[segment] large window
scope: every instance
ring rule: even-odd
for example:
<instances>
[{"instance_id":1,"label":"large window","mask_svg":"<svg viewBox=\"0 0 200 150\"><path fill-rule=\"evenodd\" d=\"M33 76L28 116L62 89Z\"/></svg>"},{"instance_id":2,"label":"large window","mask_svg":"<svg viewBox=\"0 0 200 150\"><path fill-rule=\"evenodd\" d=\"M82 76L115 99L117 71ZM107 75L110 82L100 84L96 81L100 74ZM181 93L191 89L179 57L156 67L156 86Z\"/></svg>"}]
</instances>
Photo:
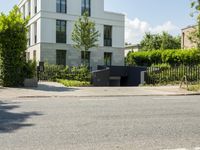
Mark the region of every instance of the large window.
<instances>
[{"instance_id":1,"label":"large window","mask_svg":"<svg viewBox=\"0 0 200 150\"><path fill-rule=\"evenodd\" d=\"M27 43L28 41L27 45L30 46L31 44L31 33L30 26L28 27L27 38Z\"/></svg>"},{"instance_id":2,"label":"large window","mask_svg":"<svg viewBox=\"0 0 200 150\"><path fill-rule=\"evenodd\" d=\"M33 52L33 61L36 61L37 57L37 53L35 49Z\"/></svg>"},{"instance_id":3,"label":"large window","mask_svg":"<svg viewBox=\"0 0 200 150\"><path fill-rule=\"evenodd\" d=\"M66 0L56 0L56 11L59 13L66 13L67 3L66 5Z\"/></svg>"},{"instance_id":4,"label":"large window","mask_svg":"<svg viewBox=\"0 0 200 150\"><path fill-rule=\"evenodd\" d=\"M84 51L81 51L81 63L84 64L89 67L90 65L90 52L88 51L87 50L84 54Z\"/></svg>"},{"instance_id":5,"label":"large window","mask_svg":"<svg viewBox=\"0 0 200 150\"><path fill-rule=\"evenodd\" d=\"M89 0L82 0L82 16L86 11L90 17L91 14L91 1Z\"/></svg>"},{"instance_id":6,"label":"large window","mask_svg":"<svg viewBox=\"0 0 200 150\"><path fill-rule=\"evenodd\" d=\"M112 66L112 53L106 53L108 52L104 53L104 65L107 66Z\"/></svg>"},{"instance_id":7,"label":"large window","mask_svg":"<svg viewBox=\"0 0 200 150\"><path fill-rule=\"evenodd\" d=\"M59 43L66 43L66 21L62 20L57 20L56 23L56 42Z\"/></svg>"},{"instance_id":8,"label":"large window","mask_svg":"<svg viewBox=\"0 0 200 150\"><path fill-rule=\"evenodd\" d=\"M28 15L31 16L31 1L29 0L28 3Z\"/></svg>"},{"instance_id":9,"label":"large window","mask_svg":"<svg viewBox=\"0 0 200 150\"><path fill-rule=\"evenodd\" d=\"M34 0L34 12L36 15L37 11L37 0Z\"/></svg>"},{"instance_id":10,"label":"large window","mask_svg":"<svg viewBox=\"0 0 200 150\"><path fill-rule=\"evenodd\" d=\"M25 6L24 4L22 8L23 10L23 19L25 19L26 14L25 10Z\"/></svg>"},{"instance_id":11,"label":"large window","mask_svg":"<svg viewBox=\"0 0 200 150\"><path fill-rule=\"evenodd\" d=\"M56 50L56 63L57 65L61 65L66 66L66 50Z\"/></svg>"},{"instance_id":12,"label":"large window","mask_svg":"<svg viewBox=\"0 0 200 150\"><path fill-rule=\"evenodd\" d=\"M112 26L109 26L105 25L104 28L104 46L112 46Z\"/></svg>"},{"instance_id":13,"label":"large window","mask_svg":"<svg viewBox=\"0 0 200 150\"><path fill-rule=\"evenodd\" d=\"M36 45L37 41L37 22L35 22L34 25L34 42Z\"/></svg>"}]
</instances>

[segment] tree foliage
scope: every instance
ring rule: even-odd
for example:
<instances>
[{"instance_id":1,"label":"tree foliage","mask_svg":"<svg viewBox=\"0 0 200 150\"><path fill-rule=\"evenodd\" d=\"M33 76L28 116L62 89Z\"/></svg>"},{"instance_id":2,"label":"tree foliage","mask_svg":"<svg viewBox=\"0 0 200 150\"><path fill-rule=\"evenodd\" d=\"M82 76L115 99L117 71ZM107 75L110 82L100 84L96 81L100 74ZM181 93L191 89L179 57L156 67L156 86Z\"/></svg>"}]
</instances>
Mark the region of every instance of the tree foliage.
<instances>
[{"instance_id":1,"label":"tree foliage","mask_svg":"<svg viewBox=\"0 0 200 150\"><path fill-rule=\"evenodd\" d=\"M95 22L94 22L90 20L87 11L83 16L79 18L76 22L74 26L74 29L72 33L72 39L74 43L75 43L74 48L78 49L84 52L84 59L86 59L86 53L89 49L94 47L98 47L97 41L98 43L98 37L100 36L99 31L96 30L95 26Z\"/></svg>"},{"instance_id":2,"label":"tree foliage","mask_svg":"<svg viewBox=\"0 0 200 150\"><path fill-rule=\"evenodd\" d=\"M197 27L194 28L194 32L193 30L189 36L189 38L191 41L192 42L198 45L197 46L198 50L200 50L200 0L193 0L191 4L191 6L194 10L191 14L192 18L196 13L197 15Z\"/></svg>"},{"instance_id":3,"label":"tree foliage","mask_svg":"<svg viewBox=\"0 0 200 150\"><path fill-rule=\"evenodd\" d=\"M23 19L18 7L16 5L11 12L7 15L1 13L0 18L0 54L1 64L0 68L1 72L1 78L3 86L19 86L23 85L24 78L31 75L29 74L25 70L29 71L29 72L33 73L33 72L29 70L28 66L33 67L30 63L26 63L25 56L25 51L27 47L27 27L28 19L25 20Z\"/></svg>"},{"instance_id":4,"label":"tree foliage","mask_svg":"<svg viewBox=\"0 0 200 150\"><path fill-rule=\"evenodd\" d=\"M143 39L140 44L141 47L140 47L142 51L157 50L175 49L180 49L181 47L181 40L180 36L176 36L174 37L166 32L161 33L163 34L156 34L146 33Z\"/></svg>"}]
</instances>

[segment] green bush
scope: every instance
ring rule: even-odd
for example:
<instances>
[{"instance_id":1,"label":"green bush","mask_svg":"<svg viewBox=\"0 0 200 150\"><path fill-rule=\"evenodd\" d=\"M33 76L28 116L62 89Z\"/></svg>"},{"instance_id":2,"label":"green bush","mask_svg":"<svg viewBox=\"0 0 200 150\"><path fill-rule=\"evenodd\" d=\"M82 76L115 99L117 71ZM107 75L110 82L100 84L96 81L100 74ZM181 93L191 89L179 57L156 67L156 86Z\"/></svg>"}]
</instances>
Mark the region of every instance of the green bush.
<instances>
[{"instance_id":1,"label":"green bush","mask_svg":"<svg viewBox=\"0 0 200 150\"><path fill-rule=\"evenodd\" d=\"M1 62L0 66L1 70L1 81L3 86L11 87L16 86L23 86L23 82L25 77L28 73L24 71L26 63L25 55L25 51L27 47L27 27L28 19L24 20L17 6L15 6L13 10L7 15L6 15L2 13L0 15L0 56ZM31 71L30 70L26 69L27 70Z\"/></svg>"},{"instance_id":2,"label":"green bush","mask_svg":"<svg viewBox=\"0 0 200 150\"><path fill-rule=\"evenodd\" d=\"M191 50L157 50L141 52L133 52L129 53L126 60L128 65L133 66L150 66L153 64L159 64L166 63L171 65L172 66L184 64L185 65L189 65L194 64L192 65L200 64L200 53L199 51L194 49L189 49Z\"/></svg>"},{"instance_id":3,"label":"green bush","mask_svg":"<svg viewBox=\"0 0 200 150\"><path fill-rule=\"evenodd\" d=\"M83 66L75 67L69 68L71 67L66 66L52 65L45 63L45 70L40 75L40 79L43 80L52 81L56 81L58 79L76 80L79 81L90 81L91 79L91 75L89 70L88 67Z\"/></svg>"},{"instance_id":4,"label":"green bush","mask_svg":"<svg viewBox=\"0 0 200 150\"><path fill-rule=\"evenodd\" d=\"M67 87L81 87L90 86L90 82L84 81L70 80L57 79L57 83L58 82L62 84Z\"/></svg>"},{"instance_id":5,"label":"green bush","mask_svg":"<svg viewBox=\"0 0 200 150\"><path fill-rule=\"evenodd\" d=\"M24 78L32 78L36 77L36 67L37 65L35 61L29 61L25 63L24 66L23 70L24 74Z\"/></svg>"}]
</instances>

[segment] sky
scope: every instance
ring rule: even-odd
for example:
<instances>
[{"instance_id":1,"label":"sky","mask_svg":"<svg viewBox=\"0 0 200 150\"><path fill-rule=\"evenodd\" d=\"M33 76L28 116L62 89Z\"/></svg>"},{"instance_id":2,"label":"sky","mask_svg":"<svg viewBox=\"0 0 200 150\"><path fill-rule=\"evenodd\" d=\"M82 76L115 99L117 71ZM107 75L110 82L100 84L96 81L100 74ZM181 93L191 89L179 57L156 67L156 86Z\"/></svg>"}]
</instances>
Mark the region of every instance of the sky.
<instances>
[{"instance_id":1,"label":"sky","mask_svg":"<svg viewBox=\"0 0 200 150\"><path fill-rule=\"evenodd\" d=\"M125 14L125 41L129 43L136 44L140 42L145 33L145 32L160 33L163 31L166 31L174 35L178 35L181 33L181 29L190 25L195 25L195 18L190 17L191 10L190 5L191 0L105 0L105 10L108 11L123 13ZM19 0L0 0L0 12L4 12L7 13L13 6L13 5L17 4Z\"/></svg>"}]
</instances>

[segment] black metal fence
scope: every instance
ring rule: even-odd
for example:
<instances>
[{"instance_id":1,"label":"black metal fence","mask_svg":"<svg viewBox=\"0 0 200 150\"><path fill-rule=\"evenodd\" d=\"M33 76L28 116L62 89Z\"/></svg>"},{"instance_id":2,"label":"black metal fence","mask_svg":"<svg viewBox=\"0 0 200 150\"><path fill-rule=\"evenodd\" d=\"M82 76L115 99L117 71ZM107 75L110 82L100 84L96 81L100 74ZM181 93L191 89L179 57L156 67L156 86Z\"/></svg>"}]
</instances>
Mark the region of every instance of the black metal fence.
<instances>
[{"instance_id":1,"label":"black metal fence","mask_svg":"<svg viewBox=\"0 0 200 150\"><path fill-rule=\"evenodd\" d=\"M190 66L186 66L182 65L183 66L168 67L149 67L147 68L147 72L145 76L145 83L148 84L166 84L179 82L183 79L184 75L186 77L188 82L192 83L196 83L200 81L200 66L194 65Z\"/></svg>"}]
</instances>

